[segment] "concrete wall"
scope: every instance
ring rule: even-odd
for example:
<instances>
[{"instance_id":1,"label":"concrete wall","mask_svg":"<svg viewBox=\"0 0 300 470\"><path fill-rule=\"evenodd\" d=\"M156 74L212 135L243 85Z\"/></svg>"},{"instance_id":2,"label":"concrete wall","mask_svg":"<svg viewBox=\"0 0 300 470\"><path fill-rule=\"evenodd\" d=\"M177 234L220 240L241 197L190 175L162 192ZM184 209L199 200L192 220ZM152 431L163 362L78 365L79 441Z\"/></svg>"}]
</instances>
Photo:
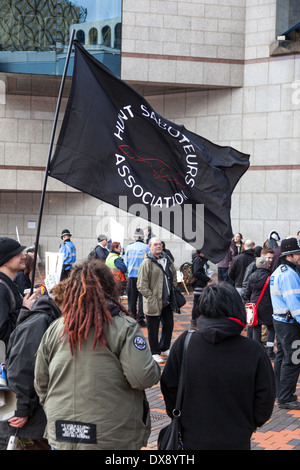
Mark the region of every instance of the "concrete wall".
<instances>
[{"instance_id":1,"label":"concrete wall","mask_svg":"<svg viewBox=\"0 0 300 470\"><path fill-rule=\"evenodd\" d=\"M236 1L232 0L221 1L211 0L202 1L196 0L173 1L169 0L123 0L122 47L122 79L129 81L137 81L151 83L178 84L216 86L241 86L243 78L244 40L246 4L245 0Z\"/></svg>"}]
</instances>

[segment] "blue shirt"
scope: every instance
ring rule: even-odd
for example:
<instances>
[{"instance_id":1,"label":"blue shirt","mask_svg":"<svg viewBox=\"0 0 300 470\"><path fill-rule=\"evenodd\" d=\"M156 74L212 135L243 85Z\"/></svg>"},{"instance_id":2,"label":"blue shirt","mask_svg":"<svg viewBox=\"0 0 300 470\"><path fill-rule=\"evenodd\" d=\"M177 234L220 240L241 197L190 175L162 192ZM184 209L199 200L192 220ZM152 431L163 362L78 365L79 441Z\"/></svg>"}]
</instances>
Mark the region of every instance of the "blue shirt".
<instances>
[{"instance_id":1,"label":"blue shirt","mask_svg":"<svg viewBox=\"0 0 300 470\"><path fill-rule=\"evenodd\" d=\"M296 270L288 264L281 264L274 272L271 276L270 283L270 290L273 309L273 317L275 320L287 323L293 321L294 318L299 324L300 322L300 278ZM287 321L285 317L289 311L293 318L293 320Z\"/></svg>"}]
</instances>

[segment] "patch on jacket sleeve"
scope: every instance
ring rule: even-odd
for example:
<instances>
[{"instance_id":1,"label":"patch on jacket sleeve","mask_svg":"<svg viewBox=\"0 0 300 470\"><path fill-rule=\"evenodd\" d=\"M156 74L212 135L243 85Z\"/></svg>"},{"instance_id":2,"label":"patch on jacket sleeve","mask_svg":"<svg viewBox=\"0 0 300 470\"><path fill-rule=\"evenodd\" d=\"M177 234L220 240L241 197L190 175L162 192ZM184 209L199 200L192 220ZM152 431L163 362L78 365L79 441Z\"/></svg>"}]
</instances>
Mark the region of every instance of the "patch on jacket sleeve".
<instances>
[{"instance_id":1,"label":"patch on jacket sleeve","mask_svg":"<svg viewBox=\"0 0 300 470\"><path fill-rule=\"evenodd\" d=\"M69 421L59 420L55 422L56 426L56 440L61 442L80 443L93 444L97 443L96 430L96 424L78 422L76 421Z\"/></svg>"},{"instance_id":2,"label":"patch on jacket sleeve","mask_svg":"<svg viewBox=\"0 0 300 470\"><path fill-rule=\"evenodd\" d=\"M146 342L144 338L139 336L136 336L133 340L134 346L139 350L144 350L146 347Z\"/></svg>"}]
</instances>

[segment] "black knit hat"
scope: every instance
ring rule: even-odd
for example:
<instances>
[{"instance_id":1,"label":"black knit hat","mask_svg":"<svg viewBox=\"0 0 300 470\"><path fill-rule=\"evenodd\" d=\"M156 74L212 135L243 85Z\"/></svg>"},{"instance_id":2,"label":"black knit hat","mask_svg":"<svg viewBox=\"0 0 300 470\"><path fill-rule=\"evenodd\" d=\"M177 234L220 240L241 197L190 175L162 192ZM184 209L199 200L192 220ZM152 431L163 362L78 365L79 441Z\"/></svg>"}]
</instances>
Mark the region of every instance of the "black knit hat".
<instances>
[{"instance_id":1,"label":"black knit hat","mask_svg":"<svg viewBox=\"0 0 300 470\"><path fill-rule=\"evenodd\" d=\"M26 246L24 246L20 245L20 243L13 239L6 237L0 237L0 266L4 265L4 264L26 248Z\"/></svg>"},{"instance_id":2,"label":"black knit hat","mask_svg":"<svg viewBox=\"0 0 300 470\"><path fill-rule=\"evenodd\" d=\"M282 240L281 245L281 255L279 256L284 256L293 254L300 253L300 248L298 244L297 239L293 237L290 238Z\"/></svg>"}]
</instances>

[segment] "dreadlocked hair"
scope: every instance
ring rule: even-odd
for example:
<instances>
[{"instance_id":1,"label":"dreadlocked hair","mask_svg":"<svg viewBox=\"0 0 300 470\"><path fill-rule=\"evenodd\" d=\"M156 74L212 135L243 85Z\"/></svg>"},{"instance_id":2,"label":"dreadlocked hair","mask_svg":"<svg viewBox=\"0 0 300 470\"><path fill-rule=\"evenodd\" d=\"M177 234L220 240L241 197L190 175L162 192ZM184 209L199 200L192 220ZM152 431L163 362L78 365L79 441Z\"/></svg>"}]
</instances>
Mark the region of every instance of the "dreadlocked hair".
<instances>
[{"instance_id":1,"label":"dreadlocked hair","mask_svg":"<svg viewBox=\"0 0 300 470\"><path fill-rule=\"evenodd\" d=\"M124 312L129 315L125 308L119 303L118 299L119 291L112 274L110 270L103 261L97 260L86 260L81 264L73 267L65 290L65 298L62 308L62 313L64 324L63 334L67 335L72 356L76 345L81 350L82 344L87 338L91 329L95 330L94 336L93 349L95 348L98 341L106 346L106 341L103 328L105 324L112 323L113 319L108 306L112 303L118 306Z\"/></svg>"}]
</instances>

